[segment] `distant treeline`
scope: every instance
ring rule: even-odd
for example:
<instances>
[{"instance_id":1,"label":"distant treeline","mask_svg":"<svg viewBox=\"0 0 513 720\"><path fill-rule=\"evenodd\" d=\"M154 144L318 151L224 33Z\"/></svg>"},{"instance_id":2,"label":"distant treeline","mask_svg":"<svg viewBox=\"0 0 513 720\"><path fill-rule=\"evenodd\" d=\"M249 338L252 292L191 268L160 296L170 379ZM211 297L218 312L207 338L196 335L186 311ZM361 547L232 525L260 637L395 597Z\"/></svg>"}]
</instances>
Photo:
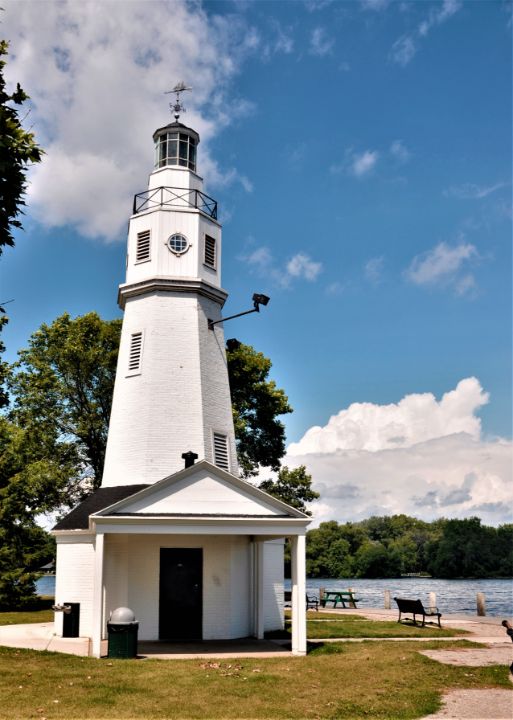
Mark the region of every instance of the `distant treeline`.
<instances>
[{"instance_id":1,"label":"distant treeline","mask_svg":"<svg viewBox=\"0 0 513 720\"><path fill-rule=\"evenodd\" d=\"M423 573L442 578L513 577L513 524L502 525L497 528L482 525L478 517L463 519L441 519L431 522L426 522L404 515L381 517L374 516L361 522L339 524L335 521L323 522L319 527L308 532L306 546L307 558L306 562L307 576L332 578L343 577L363 577L367 578L394 577L409 573Z\"/></svg>"}]
</instances>

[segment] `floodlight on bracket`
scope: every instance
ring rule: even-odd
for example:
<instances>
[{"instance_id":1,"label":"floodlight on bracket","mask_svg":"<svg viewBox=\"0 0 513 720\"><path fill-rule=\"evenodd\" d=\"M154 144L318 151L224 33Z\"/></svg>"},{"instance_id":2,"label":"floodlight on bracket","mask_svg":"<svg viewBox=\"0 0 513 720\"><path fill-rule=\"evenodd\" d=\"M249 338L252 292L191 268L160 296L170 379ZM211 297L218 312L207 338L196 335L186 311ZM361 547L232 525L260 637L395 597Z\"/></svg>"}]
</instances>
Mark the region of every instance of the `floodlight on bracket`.
<instances>
[{"instance_id":1,"label":"floodlight on bracket","mask_svg":"<svg viewBox=\"0 0 513 720\"><path fill-rule=\"evenodd\" d=\"M249 314L256 312L260 312L260 305L265 306L269 303L270 299L269 297L261 293L254 293L252 297L253 304L253 308L249 310L224 318L214 321L210 319L208 321L208 327L211 331L216 324L223 323L229 320L233 319Z\"/></svg>"}]
</instances>

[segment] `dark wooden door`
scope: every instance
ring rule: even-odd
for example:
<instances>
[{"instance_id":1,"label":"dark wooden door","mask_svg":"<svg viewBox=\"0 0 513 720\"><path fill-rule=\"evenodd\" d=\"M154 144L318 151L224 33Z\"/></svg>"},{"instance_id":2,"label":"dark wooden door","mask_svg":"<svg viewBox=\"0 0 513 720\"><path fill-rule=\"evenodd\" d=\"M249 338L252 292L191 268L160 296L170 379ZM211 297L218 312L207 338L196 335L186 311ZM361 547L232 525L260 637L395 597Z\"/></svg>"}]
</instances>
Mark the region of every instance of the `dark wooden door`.
<instances>
[{"instance_id":1,"label":"dark wooden door","mask_svg":"<svg viewBox=\"0 0 513 720\"><path fill-rule=\"evenodd\" d=\"M160 553L159 626L159 640L195 640L202 639L202 595L203 551L197 548L161 548Z\"/></svg>"}]
</instances>

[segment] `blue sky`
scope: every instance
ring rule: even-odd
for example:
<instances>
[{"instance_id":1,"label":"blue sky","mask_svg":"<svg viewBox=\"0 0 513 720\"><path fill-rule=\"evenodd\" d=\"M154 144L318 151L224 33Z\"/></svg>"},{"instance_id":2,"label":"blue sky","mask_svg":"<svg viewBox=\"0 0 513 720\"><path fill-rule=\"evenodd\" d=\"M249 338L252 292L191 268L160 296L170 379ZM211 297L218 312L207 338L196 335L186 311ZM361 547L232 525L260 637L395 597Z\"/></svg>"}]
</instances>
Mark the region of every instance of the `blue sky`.
<instances>
[{"instance_id":1,"label":"blue sky","mask_svg":"<svg viewBox=\"0 0 513 720\"><path fill-rule=\"evenodd\" d=\"M24 232L1 261L2 300L13 299L6 339L9 360L39 325L68 310L73 316L96 309L105 319L117 316L116 287L123 281L126 229L133 193L144 190L153 161L151 133L170 118L163 92L182 79L195 87L185 100L188 111L183 120L201 134L199 165L208 193L218 199L223 225L223 286L230 292L226 315L247 308L254 290L271 295L271 303L261 314L225 325L226 337L237 337L272 357L274 378L285 388L296 412L286 419L290 464L306 463L322 493L315 517L348 519L403 510L424 517L477 515L494 524L509 519L511 446L511 4L507 2L413 2L308 0L304 2L180 2L86 3L7 2L3 20L4 35L11 41L8 79L20 82L33 99L28 120L48 154L32 175Z\"/></svg>"}]
</instances>

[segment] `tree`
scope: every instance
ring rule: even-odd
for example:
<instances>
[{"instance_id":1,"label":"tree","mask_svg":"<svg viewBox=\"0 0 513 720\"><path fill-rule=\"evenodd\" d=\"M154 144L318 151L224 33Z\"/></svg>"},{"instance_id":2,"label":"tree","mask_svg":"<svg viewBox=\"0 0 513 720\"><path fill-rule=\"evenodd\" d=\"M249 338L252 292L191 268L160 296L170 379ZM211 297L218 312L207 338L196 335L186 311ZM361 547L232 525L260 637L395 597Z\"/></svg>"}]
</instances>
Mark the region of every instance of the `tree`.
<instances>
[{"instance_id":1,"label":"tree","mask_svg":"<svg viewBox=\"0 0 513 720\"><path fill-rule=\"evenodd\" d=\"M281 459L285 453L285 429L283 423L278 420L278 416L293 412L283 390L277 387L274 381L267 379L272 365L270 360L250 346L243 344L236 340L227 340L227 358L235 431L239 464L244 477L257 475L259 465L269 467L275 471L279 471Z\"/></svg>"},{"instance_id":2,"label":"tree","mask_svg":"<svg viewBox=\"0 0 513 720\"><path fill-rule=\"evenodd\" d=\"M19 117L19 107L29 96L24 92L18 83L15 91L11 94L7 94L4 76L5 57L8 53L8 43L0 40L0 198L0 255L5 245L14 246L14 239L12 233L13 228L21 228L22 224L18 218L25 203L23 198L26 188L26 175L29 164L40 162L42 155L42 151L36 143L33 133L26 131L23 127Z\"/></svg>"},{"instance_id":3,"label":"tree","mask_svg":"<svg viewBox=\"0 0 513 720\"><path fill-rule=\"evenodd\" d=\"M443 527L443 534L435 547L436 551L432 555L430 560L429 569L432 574L438 577L454 578L459 577L485 577L496 570L497 561L495 547L497 533L495 529L481 525L481 520L477 517L462 519L456 519L446 520Z\"/></svg>"},{"instance_id":4,"label":"tree","mask_svg":"<svg viewBox=\"0 0 513 720\"><path fill-rule=\"evenodd\" d=\"M355 556L355 563L356 575L359 577L376 578L381 577L398 577L401 572L401 559L395 551L388 550L381 542L369 540L362 545L358 550Z\"/></svg>"},{"instance_id":5,"label":"tree","mask_svg":"<svg viewBox=\"0 0 513 720\"><path fill-rule=\"evenodd\" d=\"M306 466L300 466L290 471L288 467L284 466L279 470L276 480L269 479L261 482L258 486L261 489L286 503L308 514L312 513L306 508L306 503L319 498L319 494L311 488L312 477L306 471Z\"/></svg>"},{"instance_id":6,"label":"tree","mask_svg":"<svg viewBox=\"0 0 513 720\"><path fill-rule=\"evenodd\" d=\"M77 457L77 464L70 480L78 481L84 487L97 488L101 481L117 360L121 324L121 320L104 321L95 312L73 319L66 313L59 317L50 325L43 324L30 338L28 348L21 351L10 384L15 402L10 416L20 427L29 430L39 426L54 430L56 441L66 441Z\"/></svg>"},{"instance_id":7,"label":"tree","mask_svg":"<svg viewBox=\"0 0 513 720\"><path fill-rule=\"evenodd\" d=\"M3 360L2 357L5 350L5 345L0 338L0 409L6 407L8 403L8 396L5 385L8 375L8 363ZM8 318L4 313L4 309L0 306L0 334L4 327L8 322Z\"/></svg>"},{"instance_id":8,"label":"tree","mask_svg":"<svg viewBox=\"0 0 513 720\"><path fill-rule=\"evenodd\" d=\"M35 595L35 583L38 569L53 556L52 538L36 523L36 517L40 514L51 510L62 502L69 475L77 462L72 451L66 444L62 445L47 433L47 428L40 426L24 430L10 422L4 417L0 417L0 445L2 449L0 456L0 607L19 607L27 604Z\"/></svg>"}]
</instances>

